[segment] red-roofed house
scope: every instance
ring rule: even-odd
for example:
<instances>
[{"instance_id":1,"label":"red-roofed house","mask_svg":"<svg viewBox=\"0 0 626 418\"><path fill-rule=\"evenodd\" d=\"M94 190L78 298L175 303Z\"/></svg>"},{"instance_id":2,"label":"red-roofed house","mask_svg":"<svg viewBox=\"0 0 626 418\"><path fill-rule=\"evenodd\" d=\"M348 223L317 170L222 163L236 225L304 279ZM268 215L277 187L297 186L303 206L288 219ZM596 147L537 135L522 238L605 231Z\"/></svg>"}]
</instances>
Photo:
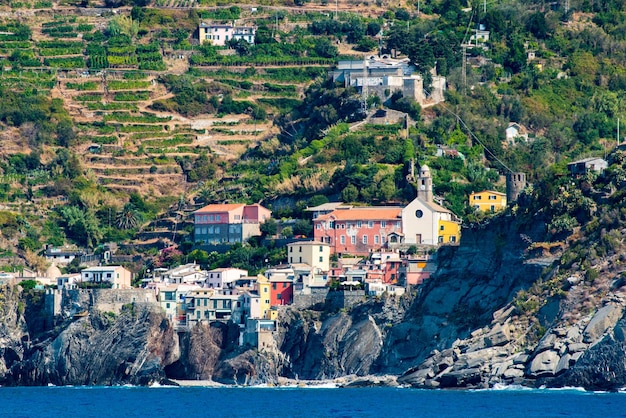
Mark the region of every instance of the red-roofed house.
<instances>
[{"instance_id":1,"label":"red-roofed house","mask_svg":"<svg viewBox=\"0 0 626 418\"><path fill-rule=\"evenodd\" d=\"M257 204L252 205L240 204L210 204L194 212L194 237L196 242L203 242L209 244L230 244L243 242L252 236L260 235L260 225L271 217L271 211Z\"/></svg>"},{"instance_id":2,"label":"red-roofed house","mask_svg":"<svg viewBox=\"0 0 626 418\"><path fill-rule=\"evenodd\" d=\"M313 220L315 240L329 244L333 254L343 254L364 255L385 248L396 248L412 245L423 245L434 246L445 243L458 243L460 238L460 223L451 211L433 202L432 179L429 167L422 165L418 179L418 196L405 207L338 207L330 213L321 215ZM396 277L398 273L390 273Z\"/></svg>"},{"instance_id":3,"label":"red-roofed house","mask_svg":"<svg viewBox=\"0 0 626 418\"><path fill-rule=\"evenodd\" d=\"M402 222L401 215L402 207L354 207L345 209L338 209L314 219L314 240L329 244L333 253L366 254L385 245L388 236L402 235Z\"/></svg>"}]
</instances>

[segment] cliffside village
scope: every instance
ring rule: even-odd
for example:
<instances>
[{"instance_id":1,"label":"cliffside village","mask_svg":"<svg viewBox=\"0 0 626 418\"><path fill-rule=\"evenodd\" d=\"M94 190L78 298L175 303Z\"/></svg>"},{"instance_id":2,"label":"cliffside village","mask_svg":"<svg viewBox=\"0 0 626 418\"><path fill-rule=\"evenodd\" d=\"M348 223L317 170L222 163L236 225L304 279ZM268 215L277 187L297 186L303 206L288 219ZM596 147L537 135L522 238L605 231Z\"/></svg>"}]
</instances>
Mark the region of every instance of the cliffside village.
<instances>
[{"instance_id":1,"label":"cliffside village","mask_svg":"<svg viewBox=\"0 0 626 418\"><path fill-rule=\"evenodd\" d=\"M406 206L352 206L337 201L306 209L312 214L313 238L299 239L287 244L287 259L284 264L270 266L259 276L250 276L248 271L232 267L203 270L196 264L187 264L172 268L156 268L142 279L141 289L132 289L132 272L119 265L102 265L85 268L78 274L37 277L38 282L57 288L45 294L61 300L64 291L84 291L82 283L105 284L108 292L116 292L118 304L138 301L158 304L178 331L184 332L200 322L231 321L240 327L240 343L262 348L270 344L280 308L289 305L304 309L314 306L339 309L385 294L399 296L430 277L436 269L436 248L441 245L457 245L460 240L460 222L453 213L434 202L431 173L427 166L423 164L416 179L418 187L417 197ZM260 235L260 225L271 217L271 211L258 204L211 204L193 212L195 241L206 245L242 243L251 237ZM513 202L525 184L522 173L513 173L508 180L507 194L487 190L470 195L468 204L486 213L505 209L508 200ZM607 165L597 159L588 159L570 164L573 176L591 170L601 171ZM57 265L66 265L80 254L49 248L46 252L47 259ZM51 301L53 316L59 314L62 300ZM0 282L16 281L9 273L0 276Z\"/></svg>"}]
</instances>

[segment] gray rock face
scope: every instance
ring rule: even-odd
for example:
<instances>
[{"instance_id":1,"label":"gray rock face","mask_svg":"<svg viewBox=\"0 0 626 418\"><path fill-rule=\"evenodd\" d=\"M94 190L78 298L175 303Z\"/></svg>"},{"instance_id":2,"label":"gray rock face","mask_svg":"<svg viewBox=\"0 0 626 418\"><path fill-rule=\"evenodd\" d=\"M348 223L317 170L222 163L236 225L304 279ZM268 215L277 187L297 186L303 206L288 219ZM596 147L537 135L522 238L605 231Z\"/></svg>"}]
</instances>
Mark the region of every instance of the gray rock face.
<instances>
[{"instance_id":1,"label":"gray rock face","mask_svg":"<svg viewBox=\"0 0 626 418\"><path fill-rule=\"evenodd\" d=\"M164 366L176 359L179 353L173 330L161 312L147 306L139 305L115 318L96 312L70 323L60 332L26 350L21 361L15 361L2 379L3 384L38 385L52 384L59 385L103 385L124 384L145 385L166 380Z\"/></svg>"},{"instance_id":2,"label":"gray rock face","mask_svg":"<svg viewBox=\"0 0 626 418\"><path fill-rule=\"evenodd\" d=\"M584 342L589 343L593 343L600 339L610 328L613 328L621 317L623 312L623 307L612 304L608 304L598 310L598 311L593 317L583 332Z\"/></svg>"}]
</instances>

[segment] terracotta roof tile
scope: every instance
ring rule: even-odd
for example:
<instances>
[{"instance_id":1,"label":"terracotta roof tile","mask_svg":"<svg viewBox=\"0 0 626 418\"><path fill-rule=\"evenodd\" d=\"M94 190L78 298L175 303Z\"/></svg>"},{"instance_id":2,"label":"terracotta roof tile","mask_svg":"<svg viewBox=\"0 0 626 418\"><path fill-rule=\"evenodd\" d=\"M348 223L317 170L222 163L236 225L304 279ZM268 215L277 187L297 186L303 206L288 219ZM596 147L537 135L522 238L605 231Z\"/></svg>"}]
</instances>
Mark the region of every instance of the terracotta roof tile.
<instances>
[{"instance_id":1,"label":"terracotta roof tile","mask_svg":"<svg viewBox=\"0 0 626 418\"><path fill-rule=\"evenodd\" d=\"M245 206L245 204L241 203L235 203L233 204L210 204L194 212L195 213L201 213L222 212L228 212L235 209Z\"/></svg>"},{"instance_id":2,"label":"terracotta roof tile","mask_svg":"<svg viewBox=\"0 0 626 418\"><path fill-rule=\"evenodd\" d=\"M342 209L333 211L331 213L319 216L316 220L328 220L332 219L340 221L354 221L381 220L400 219L402 208L400 207L361 207L363 208Z\"/></svg>"}]
</instances>

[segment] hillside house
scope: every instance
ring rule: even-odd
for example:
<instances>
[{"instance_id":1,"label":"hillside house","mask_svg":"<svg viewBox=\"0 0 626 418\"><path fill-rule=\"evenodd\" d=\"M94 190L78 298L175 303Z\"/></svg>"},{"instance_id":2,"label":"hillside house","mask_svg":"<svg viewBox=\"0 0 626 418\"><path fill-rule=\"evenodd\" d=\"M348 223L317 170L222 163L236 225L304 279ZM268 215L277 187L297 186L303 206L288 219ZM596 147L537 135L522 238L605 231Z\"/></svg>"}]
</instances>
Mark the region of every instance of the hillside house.
<instances>
[{"instance_id":1,"label":"hillside house","mask_svg":"<svg viewBox=\"0 0 626 418\"><path fill-rule=\"evenodd\" d=\"M297 241L287 245L288 264L298 264L303 263L308 265L315 269L325 272L329 271L330 267L330 258L331 250L329 244L319 241Z\"/></svg>"},{"instance_id":2,"label":"hillside house","mask_svg":"<svg viewBox=\"0 0 626 418\"><path fill-rule=\"evenodd\" d=\"M347 209L339 209L314 219L314 239L325 243L329 245L332 253L337 254L367 254L386 245L388 237L392 234L402 234L401 207L355 207Z\"/></svg>"},{"instance_id":3,"label":"hillside house","mask_svg":"<svg viewBox=\"0 0 626 418\"><path fill-rule=\"evenodd\" d=\"M129 270L121 266L100 266L96 267L92 267L81 270L81 282L102 283L110 283L113 289L130 289L133 275Z\"/></svg>"},{"instance_id":4,"label":"hillside house","mask_svg":"<svg viewBox=\"0 0 626 418\"><path fill-rule=\"evenodd\" d=\"M237 281L242 278L248 276L248 271L246 270L235 268L216 268L218 269L209 270L207 274L206 287L213 288L223 291L227 288L232 289Z\"/></svg>"},{"instance_id":5,"label":"hillside house","mask_svg":"<svg viewBox=\"0 0 626 418\"><path fill-rule=\"evenodd\" d=\"M225 46L228 41L234 40L236 41L243 40L251 44L255 44L256 27L252 26L238 26L227 24L207 23L201 22L198 28L199 38L200 44L207 43L218 46Z\"/></svg>"},{"instance_id":6,"label":"hillside house","mask_svg":"<svg viewBox=\"0 0 626 418\"><path fill-rule=\"evenodd\" d=\"M511 121L505 131L505 136L507 144L514 144L517 139L521 139L527 142L528 138L528 134L525 128L519 124Z\"/></svg>"},{"instance_id":7,"label":"hillside house","mask_svg":"<svg viewBox=\"0 0 626 418\"><path fill-rule=\"evenodd\" d=\"M386 57L372 56L364 60L342 60L338 62L337 67L331 74L333 82L342 83L346 87L352 86L361 92L365 87L369 94L375 94L383 101L389 99L394 92L398 91L402 92L403 97L411 98L423 106L427 104L434 104L444 101L444 92L446 88L446 78L433 74L430 92L428 95L424 90L424 85L422 76L416 73L416 68L410 62L408 58L402 59L394 59Z\"/></svg>"},{"instance_id":8,"label":"hillside house","mask_svg":"<svg viewBox=\"0 0 626 418\"><path fill-rule=\"evenodd\" d=\"M75 248L65 247L55 247L47 244L44 254L46 261L53 263L57 265L66 265L72 262L76 258L80 259L84 254L84 251Z\"/></svg>"},{"instance_id":9,"label":"hillside house","mask_svg":"<svg viewBox=\"0 0 626 418\"><path fill-rule=\"evenodd\" d=\"M591 171L599 173L608 167L608 163L605 159L594 157L590 157L592 158L588 158L572 162L567 165L570 174L575 176L579 175L583 175Z\"/></svg>"},{"instance_id":10,"label":"hillside house","mask_svg":"<svg viewBox=\"0 0 626 418\"><path fill-rule=\"evenodd\" d=\"M245 242L249 237L261 235L260 229L260 225L271 218L271 211L257 204L250 205L242 204L210 204L194 212L194 238L196 242L202 242L208 244L232 244Z\"/></svg>"},{"instance_id":11,"label":"hillside house","mask_svg":"<svg viewBox=\"0 0 626 418\"><path fill-rule=\"evenodd\" d=\"M485 190L483 191L471 193L469 197L469 206L483 212L496 212L505 209L507 205L507 201L506 194L501 192Z\"/></svg>"}]
</instances>

